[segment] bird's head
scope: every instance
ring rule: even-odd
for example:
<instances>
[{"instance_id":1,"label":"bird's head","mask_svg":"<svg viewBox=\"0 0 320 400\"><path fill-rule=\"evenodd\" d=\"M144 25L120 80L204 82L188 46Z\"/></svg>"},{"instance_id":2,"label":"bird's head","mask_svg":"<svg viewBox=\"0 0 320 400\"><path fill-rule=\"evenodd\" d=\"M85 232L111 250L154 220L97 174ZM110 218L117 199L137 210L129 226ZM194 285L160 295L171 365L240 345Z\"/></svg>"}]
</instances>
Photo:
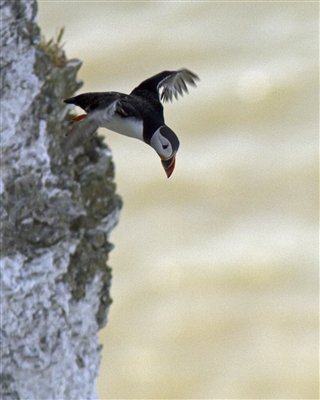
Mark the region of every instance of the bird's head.
<instances>
[{"instance_id":1,"label":"bird's head","mask_svg":"<svg viewBox=\"0 0 320 400\"><path fill-rule=\"evenodd\" d=\"M173 172L175 165L175 159L179 146L179 140L175 134L170 128L165 125L163 125L155 131L151 139L150 144L154 149L160 157L164 169L168 178L170 177Z\"/></svg>"}]
</instances>

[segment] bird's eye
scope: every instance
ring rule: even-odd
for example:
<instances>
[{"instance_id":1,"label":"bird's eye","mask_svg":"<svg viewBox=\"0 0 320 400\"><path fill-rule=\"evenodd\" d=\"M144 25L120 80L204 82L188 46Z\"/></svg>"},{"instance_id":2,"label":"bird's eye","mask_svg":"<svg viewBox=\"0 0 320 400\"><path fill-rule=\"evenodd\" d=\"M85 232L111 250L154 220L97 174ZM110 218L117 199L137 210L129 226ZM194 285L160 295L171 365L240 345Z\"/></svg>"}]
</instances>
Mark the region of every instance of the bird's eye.
<instances>
[{"instance_id":1,"label":"bird's eye","mask_svg":"<svg viewBox=\"0 0 320 400\"><path fill-rule=\"evenodd\" d=\"M169 145L167 144L163 145L162 146L164 150L168 148Z\"/></svg>"}]
</instances>

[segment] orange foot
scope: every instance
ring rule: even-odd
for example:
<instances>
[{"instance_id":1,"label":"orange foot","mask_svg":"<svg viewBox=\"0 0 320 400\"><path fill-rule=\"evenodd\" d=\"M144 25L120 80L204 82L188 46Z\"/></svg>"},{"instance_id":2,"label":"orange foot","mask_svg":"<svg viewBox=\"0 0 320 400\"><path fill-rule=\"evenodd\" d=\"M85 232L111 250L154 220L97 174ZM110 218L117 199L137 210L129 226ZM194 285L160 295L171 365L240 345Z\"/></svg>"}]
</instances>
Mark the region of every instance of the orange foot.
<instances>
[{"instance_id":1,"label":"orange foot","mask_svg":"<svg viewBox=\"0 0 320 400\"><path fill-rule=\"evenodd\" d=\"M82 114L77 116L76 116L72 118L69 122L69 126L70 124L71 126L76 122L80 121L87 117L87 114ZM66 136L70 136L68 135L75 133L73 132L77 132L76 131L73 126L73 128L70 128L68 132L64 135Z\"/></svg>"},{"instance_id":2,"label":"orange foot","mask_svg":"<svg viewBox=\"0 0 320 400\"><path fill-rule=\"evenodd\" d=\"M70 124L74 124L73 123L81 120L85 118L86 118L87 114L80 114L82 115L75 116L75 117L71 119Z\"/></svg>"}]
</instances>

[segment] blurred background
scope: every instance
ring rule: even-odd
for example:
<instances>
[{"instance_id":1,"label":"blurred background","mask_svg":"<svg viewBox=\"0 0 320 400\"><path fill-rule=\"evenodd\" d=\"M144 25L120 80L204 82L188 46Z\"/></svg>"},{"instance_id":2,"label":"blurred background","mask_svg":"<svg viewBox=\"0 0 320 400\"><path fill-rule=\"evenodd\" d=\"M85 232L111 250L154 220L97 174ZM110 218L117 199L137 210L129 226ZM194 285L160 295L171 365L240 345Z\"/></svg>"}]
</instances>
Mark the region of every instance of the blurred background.
<instances>
[{"instance_id":1,"label":"blurred background","mask_svg":"<svg viewBox=\"0 0 320 400\"><path fill-rule=\"evenodd\" d=\"M198 87L177 102L165 105L166 123L177 133L181 143L173 176L168 181L155 151L142 143L102 129L114 156L118 191L124 202L119 224L110 239L116 245L109 262L113 269L112 304L107 327L99 335L103 344L102 369L97 383L100 399L138 399L257 398L318 399L318 41L318 3L292 2L121 2L39 1L38 21L46 38L56 36L60 27L65 27L64 43L68 57L84 60L79 76L84 82L81 92L114 90L128 93L142 80L165 69L189 68L201 77Z\"/></svg>"}]
</instances>

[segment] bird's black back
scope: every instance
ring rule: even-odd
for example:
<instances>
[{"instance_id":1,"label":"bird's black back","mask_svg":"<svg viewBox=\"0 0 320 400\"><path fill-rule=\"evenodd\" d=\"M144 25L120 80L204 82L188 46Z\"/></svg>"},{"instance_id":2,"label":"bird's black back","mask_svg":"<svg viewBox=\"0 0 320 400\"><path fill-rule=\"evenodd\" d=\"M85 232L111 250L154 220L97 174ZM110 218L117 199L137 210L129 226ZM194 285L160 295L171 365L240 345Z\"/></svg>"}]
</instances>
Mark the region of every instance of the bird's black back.
<instances>
[{"instance_id":1,"label":"bird's black back","mask_svg":"<svg viewBox=\"0 0 320 400\"><path fill-rule=\"evenodd\" d=\"M63 101L68 104L73 104L80 107L88 113L94 111L106 108L112 103L117 100L128 97L125 94L116 92L91 92L87 93L81 94Z\"/></svg>"}]
</instances>

